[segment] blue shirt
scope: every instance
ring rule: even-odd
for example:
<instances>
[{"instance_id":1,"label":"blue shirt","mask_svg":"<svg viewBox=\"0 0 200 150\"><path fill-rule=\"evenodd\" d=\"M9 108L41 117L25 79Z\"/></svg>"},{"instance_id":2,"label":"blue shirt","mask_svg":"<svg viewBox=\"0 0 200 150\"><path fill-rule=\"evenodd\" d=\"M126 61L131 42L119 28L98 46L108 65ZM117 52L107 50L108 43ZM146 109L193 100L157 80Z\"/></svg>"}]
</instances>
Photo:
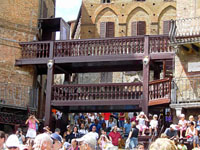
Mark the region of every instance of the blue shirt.
<instances>
[{"instance_id":1,"label":"blue shirt","mask_svg":"<svg viewBox=\"0 0 200 150\"><path fill-rule=\"evenodd\" d=\"M89 129L91 130L89 131L92 131L92 127L95 126L96 126L96 131L98 134L101 128L101 125L99 124L96 125L95 123L92 123Z\"/></svg>"},{"instance_id":2,"label":"blue shirt","mask_svg":"<svg viewBox=\"0 0 200 150\"><path fill-rule=\"evenodd\" d=\"M125 134L129 134L129 133L131 130L131 123L128 124L127 122L125 125L124 123L125 133Z\"/></svg>"}]
</instances>

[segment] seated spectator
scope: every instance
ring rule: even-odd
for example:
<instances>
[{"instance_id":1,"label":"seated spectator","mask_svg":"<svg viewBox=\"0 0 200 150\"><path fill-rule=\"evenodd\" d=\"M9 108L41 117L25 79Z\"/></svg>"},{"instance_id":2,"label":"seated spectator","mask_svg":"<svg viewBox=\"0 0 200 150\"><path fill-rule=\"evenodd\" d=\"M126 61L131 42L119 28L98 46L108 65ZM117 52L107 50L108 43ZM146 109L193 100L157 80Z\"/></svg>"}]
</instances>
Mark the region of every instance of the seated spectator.
<instances>
[{"instance_id":1,"label":"seated spectator","mask_svg":"<svg viewBox=\"0 0 200 150\"><path fill-rule=\"evenodd\" d=\"M72 139L71 144L71 146L67 149L70 150L79 150L78 143L76 140L77 139Z\"/></svg>"},{"instance_id":2,"label":"seated spectator","mask_svg":"<svg viewBox=\"0 0 200 150\"><path fill-rule=\"evenodd\" d=\"M144 144L142 143L138 143L137 150L146 150L144 148Z\"/></svg>"},{"instance_id":3,"label":"seated spectator","mask_svg":"<svg viewBox=\"0 0 200 150\"><path fill-rule=\"evenodd\" d=\"M96 148L97 143L96 138L92 135L90 134L92 133L89 133L87 134L82 137L78 139L75 140L79 142L79 146L80 150L95 150Z\"/></svg>"},{"instance_id":4,"label":"seated spectator","mask_svg":"<svg viewBox=\"0 0 200 150\"><path fill-rule=\"evenodd\" d=\"M93 125L92 130L90 133L89 131L90 135L91 135L96 138L96 141L99 137L99 135L96 131L96 126L94 126Z\"/></svg>"},{"instance_id":5,"label":"seated spectator","mask_svg":"<svg viewBox=\"0 0 200 150\"><path fill-rule=\"evenodd\" d=\"M177 146L178 150L187 150L187 147L188 146L184 145L184 140L182 139L180 140L179 141L179 142Z\"/></svg>"},{"instance_id":6,"label":"seated spectator","mask_svg":"<svg viewBox=\"0 0 200 150\"><path fill-rule=\"evenodd\" d=\"M151 144L149 148L149 150L177 150L176 146L172 140L165 138L157 138L159 139L155 139L157 140Z\"/></svg>"},{"instance_id":7,"label":"seated spectator","mask_svg":"<svg viewBox=\"0 0 200 150\"><path fill-rule=\"evenodd\" d=\"M180 138L183 138L183 131L186 131L187 127L187 121L185 119L185 115L183 114L180 115L180 121L179 119L178 125L180 132Z\"/></svg>"},{"instance_id":8,"label":"seated spectator","mask_svg":"<svg viewBox=\"0 0 200 150\"><path fill-rule=\"evenodd\" d=\"M86 130L84 123L81 123L79 131L81 137L89 132L87 131L89 130Z\"/></svg>"},{"instance_id":9,"label":"seated spectator","mask_svg":"<svg viewBox=\"0 0 200 150\"><path fill-rule=\"evenodd\" d=\"M99 147L102 149L100 150L105 150L109 148L107 147L114 146L110 143L112 142L108 139L106 131L102 130L101 131L101 135L98 141Z\"/></svg>"},{"instance_id":10,"label":"seated spectator","mask_svg":"<svg viewBox=\"0 0 200 150\"><path fill-rule=\"evenodd\" d=\"M70 143L71 129L70 125L67 125L67 131L64 132L63 137L64 138L66 142Z\"/></svg>"},{"instance_id":11,"label":"seated spectator","mask_svg":"<svg viewBox=\"0 0 200 150\"><path fill-rule=\"evenodd\" d=\"M5 144L8 150L14 150L12 149L19 150L20 150L20 143L18 138L15 134L11 134L13 135L10 135L6 141L6 143Z\"/></svg>"},{"instance_id":12,"label":"seated spectator","mask_svg":"<svg viewBox=\"0 0 200 150\"><path fill-rule=\"evenodd\" d=\"M6 149L5 147L5 143L4 145L5 142L5 138L6 140L5 135L6 134L2 131L0 131L0 149L2 150Z\"/></svg>"},{"instance_id":13,"label":"seated spectator","mask_svg":"<svg viewBox=\"0 0 200 150\"><path fill-rule=\"evenodd\" d=\"M90 132L92 130L93 126L96 126L96 131L99 135L100 128L101 130L101 125L100 125L98 120L96 119L95 118L94 123L91 124L89 130L90 128Z\"/></svg>"},{"instance_id":14,"label":"seated spectator","mask_svg":"<svg viewBox=\"0 0 200 150\"><path fill-rule=\"evenodd\" d=\"M198 115L198 119L196 128L199 132L200 130L200 115Z\"/></svg>"},{"instance_id":15,"label":"seated spectator","mask_svg":"<svg viewBox=\"0 0 200 150\"><path fill-rule=\"evenodd\" d=\"M120 134L117 130L117 126L114 126L109 134L109 138L113 145L114 145L114 149L112 150L118 149L118 145L121 139L121 135Z\"/></svg>"},{"instance_id":16,"label":"seated spectator","mask_svg":"<svg viewBox=\"0 0 200 150\"><path fill-rule=\"evenodd\" d=\"M188 125L191 121L192 122L194 123L194 127L196 127L196 123L193 115L190 115L189 118Z\"/></svg>"},{"instance_id":17,"label":"seated spectator","mask_svg":"<svg viewBox=\"0 0 200 150\"><path fill-rule=\"evenodd\" d=\"M153 118L150 122L150 128L149 126L150 132L149 136L153 135L152 134L152 130L154 130L155 134L156 137L157 135L158 122L157 118L159 117L155 114L153 117Z\"/></svg>"},{"instance_id":18,"label":"seated spectator","mask_svg":"<svg viewBox=\"0 0 200 150\"><path fill-rule=\"evenodd\" d=\"M177 131L175 127L176 126L172 124L171 123L170 128L167 128L164 133L169 139L173 140L174 138L178 138Z\"/></svg>"},{"instance_id":19,"label":"seated spectator","mask_svg":"<svg viewBox=\"0 0 200 150\"><path fill-rule=\"evenodd\" d=\"M194 122L189 122L189 126L186 131L186 133L187 141L191 143L192 145L193 143L193 148L195 148L197 146L199 149L199 141L198 132L194 125Z\"/></svg>"},{"instance_id":20,"label":"seated spectator","mask_svg":"<svg viewBox=\"0 0 200 150\"><path fill-rule=\"evenodd\" d=\"M68 143L71 143L71 140L75 138L80 138L80 133L78 131L78 127L76 126L74 126L73 131L70 135L69 139L70 137L70 142Z\"/></svg>"},{"instance_id":21,"label":"seated spectator","mask_svg":"<svg viewBox=\"0 0 200 150\"><path fill-rule=\"evenodd\" d=\"M147 117L144 113L145 112L139 112L141 113L137 116L136 121L138 121L138 123L137 128L138 128L141 133L142 131L142 136L145 136L145 130L149 128L145 125L146 120L147 121L149 121Z\"/></svg>"}]
</instances>

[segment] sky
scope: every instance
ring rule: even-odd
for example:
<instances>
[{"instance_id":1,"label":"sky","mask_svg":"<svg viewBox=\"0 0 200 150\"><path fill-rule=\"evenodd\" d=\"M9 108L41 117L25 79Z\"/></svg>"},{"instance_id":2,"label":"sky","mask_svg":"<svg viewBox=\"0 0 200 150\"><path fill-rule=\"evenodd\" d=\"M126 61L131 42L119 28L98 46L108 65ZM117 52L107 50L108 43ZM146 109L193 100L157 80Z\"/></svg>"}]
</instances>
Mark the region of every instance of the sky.
<instances>
[{"instance_id":1,"label":"sky","mask_svg":"<svg viewBox=\"0 0 200 150\"><path fill-rule=\"evenodd\" d=\"M79 10L81 5L82 0L56 0L56 17L62 17L67 23L67 21L76 20L76 19L78 15Z\"/></svg>"}]
</instances>

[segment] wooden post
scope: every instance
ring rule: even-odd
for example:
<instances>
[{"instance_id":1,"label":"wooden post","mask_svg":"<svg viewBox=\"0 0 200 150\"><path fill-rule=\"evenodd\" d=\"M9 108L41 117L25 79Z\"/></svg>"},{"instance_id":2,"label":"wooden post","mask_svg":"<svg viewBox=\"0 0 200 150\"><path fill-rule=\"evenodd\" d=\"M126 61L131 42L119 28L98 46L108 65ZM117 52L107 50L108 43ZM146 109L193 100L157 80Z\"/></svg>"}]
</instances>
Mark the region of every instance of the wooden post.
<instances>
[{"instance_id":1,"label":"wooden post","mask_svg":"<svg viewBox=\"0 0 200 150\"><path fill-rule=\"evenodd\" d=\"M166 76L166 60L163 60L163 78L167 77Z\"/></svg>"},{"instance_id":2,"label":"wooden post","mask_svg":"<svg viewBox=\"0 0 200 150\"><path fill-rule=\"evenodd\" d=\"M148 110L149 96L149 65L150 61L149 48L149 36L145 36L144 43L144 51L143 66L143 95L144 101L142 105L142 112L143 110L145 114L148 114ZM144 63L144 59L145 57L149 59L149 62L148 63Z\"/></svg>"},{"instance_id":3,"label":"wooden post","mask_svg":"<svg viewBox=\"0 0 200 150\"><path fill-rule=\"evenodd\" d=\"M54 70L54 64L51 65L53 66L48 66L48 63L54 63L53 58L53 42L50 42L50 48L49 61L47 63L47 79L46 94L45 110L45 124L43 125L47 126L48 124L48 127L50 123L51 107L51 99L52 89Z\"/></svg>"}]
</instances>

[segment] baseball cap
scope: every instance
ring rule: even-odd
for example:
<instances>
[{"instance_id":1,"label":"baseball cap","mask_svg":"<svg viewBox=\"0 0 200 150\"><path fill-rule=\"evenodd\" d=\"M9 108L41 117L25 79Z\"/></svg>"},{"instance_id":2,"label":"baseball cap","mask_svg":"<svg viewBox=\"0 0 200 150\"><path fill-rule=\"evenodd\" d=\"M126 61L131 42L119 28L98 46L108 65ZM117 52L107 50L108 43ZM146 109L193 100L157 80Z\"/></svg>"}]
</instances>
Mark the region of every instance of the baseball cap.
<instances>
[{"instance_id":1,"label":"baseball cap","mask_svg":"<svg viewBox=\"0 0 200 150\"><path fill-rule=\"evenodd\" d=\"M51 133L51 138L60 142L61 144L62 142L62 138L59 134L55 133L53 133L52 135Z\"/></svg>"},{"instance_id":2,"label":"baseball cap","mask_svg":"<svg viewBox=\"0 0 200 150\"><path fill-rule=\"evenodd\" d=\"M94 147L95 147L97 142L96 139L93 134L89 133L80 138L76 139L76 141L81 142L83 141L93 146Z\"/></svg>"},{"instance_id":3,"label":"baseball cap","mask_svg":"<svg viewBox=\"0 0 200 150\"><path fill-rule=\"evenodd\" d=\"M20 143L18 138L15 134L11 134L13 135L10 135L6 141L6 143L5 143L8 148L11 147L16 147L20 148Z\"/></svg>"}]
</instances>

